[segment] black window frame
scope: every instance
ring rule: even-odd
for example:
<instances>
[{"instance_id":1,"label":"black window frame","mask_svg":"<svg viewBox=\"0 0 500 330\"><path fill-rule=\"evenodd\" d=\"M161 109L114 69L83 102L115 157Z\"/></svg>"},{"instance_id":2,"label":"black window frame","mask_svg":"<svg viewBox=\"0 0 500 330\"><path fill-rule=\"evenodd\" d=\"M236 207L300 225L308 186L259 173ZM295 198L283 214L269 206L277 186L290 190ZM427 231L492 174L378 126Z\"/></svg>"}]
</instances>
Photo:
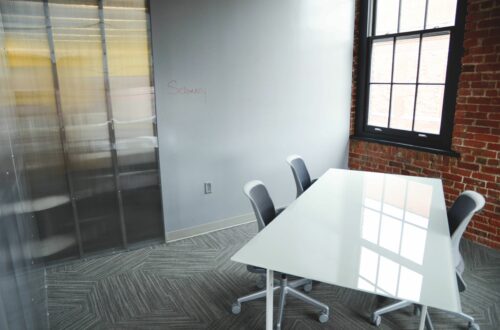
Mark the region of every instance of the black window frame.
<instances>
[{"instance_id":1,"label":"black window frame","mask_svg":"<svg viewBox=\"0 0 500 330\"><path fill-rule=\"evenodd\" d=\"M461 68L461 61L463 54L463 45L466 11L466 0L457 0L457 5L454 26L429 29L425 29L425 21L423 30L419 30L374 36L368 35L369 31L375 31L376 10L377 0L360 1L359 34L356 103L355 132L351 139L363 140L400 146L442 154L458 156L456 152L451 150L455 110L459 79ZM398 37L417 35L422 39L422 35L447 32L448 30L450 34L447 69L443 101L443 106L440 135L389 128L371 126L367 125L370 77L371 47L373 40L394 38L394 42ZM399 1L398 25L400 20L402 0ZM427 9L429 0L426 0L426 12L425 17L427 17Z\"/></svg>"}]
</instances>

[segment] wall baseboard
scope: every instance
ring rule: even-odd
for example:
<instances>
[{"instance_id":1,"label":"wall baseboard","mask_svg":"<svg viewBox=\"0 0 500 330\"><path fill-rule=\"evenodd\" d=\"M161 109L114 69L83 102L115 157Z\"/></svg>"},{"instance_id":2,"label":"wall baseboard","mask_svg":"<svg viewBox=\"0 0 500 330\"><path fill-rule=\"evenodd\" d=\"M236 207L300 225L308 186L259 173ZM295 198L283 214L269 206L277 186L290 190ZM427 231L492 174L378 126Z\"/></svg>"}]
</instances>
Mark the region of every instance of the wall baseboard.
<instances>
[{"instance_id":1,"label":"wall baseboard","mask_svg":"<svg viewBox=\"0 0 500 330\"><path fill-rule=\"evenodd\" d=\"M252 212L245 214L220 220L197 226L187 228L166 233L166 239L167 243L179 240L197 236L224 229L256 221L255 216Z\"/></svg>"}]
</instances>

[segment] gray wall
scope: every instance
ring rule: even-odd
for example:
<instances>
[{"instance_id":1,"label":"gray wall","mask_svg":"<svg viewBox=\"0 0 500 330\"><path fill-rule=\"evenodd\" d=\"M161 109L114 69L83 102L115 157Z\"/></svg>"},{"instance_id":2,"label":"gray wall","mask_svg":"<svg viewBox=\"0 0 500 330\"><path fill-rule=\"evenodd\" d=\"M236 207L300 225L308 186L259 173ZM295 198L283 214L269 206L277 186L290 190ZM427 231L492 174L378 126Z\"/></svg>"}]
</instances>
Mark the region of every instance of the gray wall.
<instances>
[{"instance_id":1,"label":"gray wall","mask_svg":"<svg viewBox=\"0 0 500 330\"><path fill-rule=\"evenodd\" d=\"M32 257L32 244L36 244L38 237L37 226L27 206L29 192L25 184L22 153L13 142L13 132L17 129L13 111L13 93L9 88L8 69L6 61L4 42L4 31L2 21L2 15L0 15L0 329L48 329L44 265ZM5 1L0 0L0 10Z\"/></svg>"},{"instance_id":2,"label":"gray wall","mask_svg":"<svg viewBox=\"0 0 500 330\"><path fill-rule=\"evenodd\" d=\"M242 192L242 186L250 179L260 179L265 183L277 205L285 205L292 201L295 195L294 181L285 159L290 154L296 153L303 156L313 177L320 176L328 167L346 167L347 163L354 11L354 0L151 0L153 48L164 208L167 232L195 226L251 212L250 206ZM203 195L203 184L206 180L213 183L213 194Z\"/></svg>"}]
</instances>

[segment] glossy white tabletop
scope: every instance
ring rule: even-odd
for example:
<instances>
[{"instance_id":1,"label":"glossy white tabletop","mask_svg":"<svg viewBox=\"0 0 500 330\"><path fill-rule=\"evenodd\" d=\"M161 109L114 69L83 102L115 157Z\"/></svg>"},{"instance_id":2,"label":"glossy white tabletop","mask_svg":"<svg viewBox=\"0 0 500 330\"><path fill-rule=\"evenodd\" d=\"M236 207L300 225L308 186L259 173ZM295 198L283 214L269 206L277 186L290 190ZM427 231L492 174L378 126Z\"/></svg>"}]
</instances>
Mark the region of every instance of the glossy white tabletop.
<instances>
[{"instance_id":1,"label":"glossy white tabletop","mask_svg":"<svg viewBox=\"0 0 500 330\"><path fill-rule=\"evenodd\" d=\"M460 312L461 308L453 262L442 183L437 179L335 169L330 169L271 223L231 258L235 261L348 288L416 302L424 305L454 312Z\"/></svg>"}]
</instances>

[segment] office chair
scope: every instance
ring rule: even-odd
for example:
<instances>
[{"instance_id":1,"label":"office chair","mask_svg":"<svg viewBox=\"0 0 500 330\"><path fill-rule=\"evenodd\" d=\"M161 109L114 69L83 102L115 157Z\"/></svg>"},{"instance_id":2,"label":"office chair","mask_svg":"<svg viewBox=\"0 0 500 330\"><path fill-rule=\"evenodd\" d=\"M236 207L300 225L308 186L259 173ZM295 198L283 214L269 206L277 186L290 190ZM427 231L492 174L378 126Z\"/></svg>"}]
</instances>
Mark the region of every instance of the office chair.
<instances>
[{"instance_id":1,"label":"office chair","mask_svg":"<svg viewBox=\"0 0 500 330\"><path fill-rule=\"evenodd\" d=\"M451 236L453 257L456 270L457 282L459 291L462 292L467 288L462 276L464 269L464 262L461 254L459 250L460 241L465 230L472 218L474 214L483 208L485 204L485 200L483 196L473 191L464 191L455 201L447 213L448 217L448 222ZM414 303L407 301L401 301L375 311L371 317L371 323L377 326L381 324L381 315L412 305ZM480 329L479 325L475 322L473 317L463 313L453 313L468 321L468 328L478 330ZM426 325L427 329L434 329L428 312L426 318ZM416 314L420 313L421 307L415 304L414 311Z\"/></svg>"},{"instance_id":2,"label":"office chair","mask_svg":"<svg viewBox=\"0 0 500 330\"><path fill-rule=\"evenodd\" d=\"M296 155L290 155L286 159L290 166L295 180L297 191L297 198L314 183L318 179L311 180L310 176L304 161L300 156Z\"/></svg>"},{"instance_id":3,"label":"office chair","mask_svg":"<svg viewBox=\"0 0 500 330\"><path fill-rule=\"evenodd\" d=\"M277 329L280 329L283 321L284 309L286 302L286 297L288 294L321 309L319 316L319 321L323 323L327 322L329 315L329 307L322 303L300 292L296 288L303 286L305 292L309 292L312 288L312 281L308 279L301 279L289 282L286 274L280 274L279 286L274 287L275 292L280 290L279 313L277 324ZM275 209L273 202L266 188L262 182L255 180L247 183L244 187L244 193L249 198L256 217L259 231L267 225L278 215L285 209L283 208ZM241 311L241 303L266 297L266 290L262 290L239 298L232 306L231 310L233 314L239 314ZM265 274L266 270L262 268L248 265L247 270L252 273Z\"/></svg>"}]
</instances>

